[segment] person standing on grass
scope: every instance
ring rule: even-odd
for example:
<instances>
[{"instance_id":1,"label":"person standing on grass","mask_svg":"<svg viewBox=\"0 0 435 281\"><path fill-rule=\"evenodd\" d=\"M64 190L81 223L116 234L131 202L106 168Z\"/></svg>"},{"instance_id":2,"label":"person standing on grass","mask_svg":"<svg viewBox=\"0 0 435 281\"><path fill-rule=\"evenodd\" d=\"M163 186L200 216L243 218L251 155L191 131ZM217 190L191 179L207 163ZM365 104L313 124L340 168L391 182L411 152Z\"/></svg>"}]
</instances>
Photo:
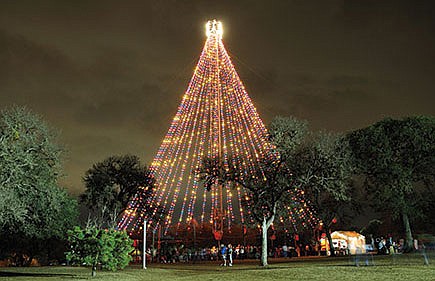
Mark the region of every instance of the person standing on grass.
<instances>
[{"instance_id":1,"label":"person standing on grass","mask_svg":"<svg viewBox=\"0 0 435 281\"><path fill-rule=\"evenodd\" d=\"M220 251L223 262L221 265L222 266L227 266L227 247L223 244L221 244L221 249Z\"/></svg>"},{"instance_id":2,"label":"person standing on grass","mask_svg":"<svg viewBox=\"0 0 435 281\"><path fill-rule=\"evenodd\" d=\"M282 256L285 258L287 258L288 254L288 248L286 244L285 243L282 247Z\"/></svg>"},{"instance_id":3,"label":"person standing on grass","mask_svg":"<svg viewBox=\"0 0 435 281\"><path fill-rule=\"evenodd\" d=\"M228 258L228 265L231 267L233 264L233 249L232 244L228 244L227 252Z\"/></svg>"},{"instance_id":4,"label":"person standing on grass","mask_svg":"<svg viewBox=\"0 0 435 281\"><path fill-rule=\"evenodd\" d=\"M300 245L296 244L296 249L297 257L300 257L301 255L301 246L303 245Z\"/></svg>"},{"instance_id":5,"label":"person standing on grass","mask_svg":"<svg viewBox=\"0 0 435 281\"><path fill-rule=\"evenodd\" d=\"M245 257L245 247L242 245L240 248L240 259L242 259L242 261Z\"/></svg>"}]
</instances>

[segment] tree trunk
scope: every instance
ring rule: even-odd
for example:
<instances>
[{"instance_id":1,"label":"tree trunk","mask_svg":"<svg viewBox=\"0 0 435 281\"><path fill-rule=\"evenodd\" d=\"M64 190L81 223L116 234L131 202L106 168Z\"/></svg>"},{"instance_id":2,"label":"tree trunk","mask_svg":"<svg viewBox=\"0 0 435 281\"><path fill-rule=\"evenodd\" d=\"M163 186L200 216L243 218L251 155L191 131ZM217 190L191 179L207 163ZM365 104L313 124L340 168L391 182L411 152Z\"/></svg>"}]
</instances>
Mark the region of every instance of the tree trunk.
<instances>
[{"instance_id":1,"label":"tree trunk","mask_svg":"<svg viewBox=\"0 0 435 281\"><path fill-rule=\"evenodd\" d=\"M96 275L97 267L98 263L98 259L99 255L98 253L92 265L92 275L90 276L95 277Z\"/></svg>"},{"instance_id":2,"label":"tree trunk","mask_svg":"<svg viewBox=\"0 0 435 281\"><path fill-rule=\"evenodd\" d=\"M261 266L267 266L268 264L268 254L267 256L268 248L268 239L267 235L268 227L266 218L264 218L262 224L262 243L261 262Z\"/></svg>"},{"instance_id":3,"label":"tree trunk","mask_svg":"<svg viewBox=\"0 0 435 281\"><path fill-rule=\"evenodd\" d=\"M276 203L273 209L273 214L269 218L263 217L262 226L262 245L261 262L261 266L268 266L268 239L267 233L269 228L273 222L275 217L276 209Z\"/></svg>"},{"instance_id":4,"label":"tree trunk","mask_svg":"<svg viewBox=\"0 0 435 281\"><path fill-rule=\"evenodd\" d=\"M406 252L410 252L414 250L413 243L413 239L408 215L405 213L403 213L402 216L404 226L405 230L405 240L404 251Z\"/></svg>"},{"instance_id":5,"label":"tree trunk","mask_svg":"<svg viewBox=\"0 0 435 281\"><path fill-rule=\"evenodd\" d=\"M325 227L325 232L328 240L330 251L331 256L336 256L335 254L335 250L332 239L329 227Z\"/></svg>"}]
</instances>

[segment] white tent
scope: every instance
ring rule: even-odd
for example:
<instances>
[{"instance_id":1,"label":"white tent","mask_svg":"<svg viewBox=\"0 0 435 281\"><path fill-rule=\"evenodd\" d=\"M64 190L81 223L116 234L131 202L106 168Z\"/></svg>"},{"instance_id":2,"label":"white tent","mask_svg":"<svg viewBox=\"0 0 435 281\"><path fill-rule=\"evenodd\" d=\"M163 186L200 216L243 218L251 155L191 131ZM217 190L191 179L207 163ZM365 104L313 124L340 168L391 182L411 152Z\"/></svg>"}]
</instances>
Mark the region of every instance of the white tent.
<instances>
[{"instance_id":1,"label":"white tent","mask_svg":"<svg viewBox=\"0 0 435 281\"><path fill-rule=\"evenodd\" d=\"M364 253L366 252L365 245L365 236L362 235L354 231L336 231L330 234L334 244L345 245L347 245L347 249L349 253L353 255L359 253Z\"/></svg>"}]
</instances>

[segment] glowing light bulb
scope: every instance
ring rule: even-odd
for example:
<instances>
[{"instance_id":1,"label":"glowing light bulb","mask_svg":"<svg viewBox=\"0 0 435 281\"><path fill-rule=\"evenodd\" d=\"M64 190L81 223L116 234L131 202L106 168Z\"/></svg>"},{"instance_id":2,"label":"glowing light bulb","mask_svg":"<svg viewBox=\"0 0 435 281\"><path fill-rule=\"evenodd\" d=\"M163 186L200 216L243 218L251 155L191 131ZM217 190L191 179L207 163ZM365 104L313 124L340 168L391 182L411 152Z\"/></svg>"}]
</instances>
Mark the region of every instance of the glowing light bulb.
<instances>
[{"instance_id":1,"label":"glowing light bulb","mask_svg":"<svg viewBox=\"0 0 435 281\"><path fill-rule=\"evenodd\" d=\"M207 37L214 36L218 37L217 38L217 39L221 39L223 34L222 22L215 20L211 20L206 23L206 33Z\"/></svg>"}]
</instances>

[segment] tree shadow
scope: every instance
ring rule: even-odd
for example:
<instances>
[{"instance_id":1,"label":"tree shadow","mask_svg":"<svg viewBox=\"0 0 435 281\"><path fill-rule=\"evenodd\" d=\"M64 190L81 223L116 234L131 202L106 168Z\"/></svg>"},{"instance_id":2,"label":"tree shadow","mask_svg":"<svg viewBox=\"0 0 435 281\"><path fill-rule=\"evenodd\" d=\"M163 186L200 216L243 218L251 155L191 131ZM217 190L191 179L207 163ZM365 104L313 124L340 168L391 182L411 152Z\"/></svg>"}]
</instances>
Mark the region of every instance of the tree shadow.
<instances>
[{"instance_id":1,"label":"tree shadow","mask_svg":"<svg viewBox=\"0 0 435 281\"><path fill-rule=\"evenodd\" d=\"M20 277L24 276L31 277L67 277L72 278L77 276L73 274L57 273L26 273L22 272L4 271L0 271L0 277Z\"/></svg>"}]
</instances>

